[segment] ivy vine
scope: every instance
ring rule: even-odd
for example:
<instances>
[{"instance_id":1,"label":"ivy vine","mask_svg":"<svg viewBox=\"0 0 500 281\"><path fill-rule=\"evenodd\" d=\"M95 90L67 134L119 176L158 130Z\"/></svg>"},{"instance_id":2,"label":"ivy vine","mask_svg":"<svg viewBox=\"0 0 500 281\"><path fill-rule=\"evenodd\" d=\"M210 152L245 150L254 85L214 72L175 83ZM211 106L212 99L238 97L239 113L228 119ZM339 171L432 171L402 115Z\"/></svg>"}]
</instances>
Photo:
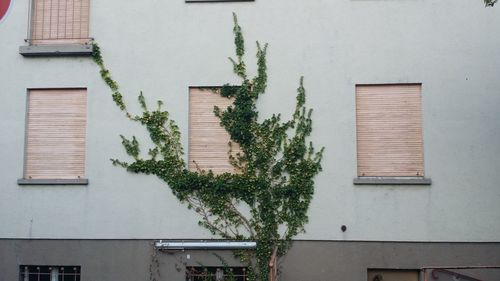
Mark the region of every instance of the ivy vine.
<instances>
[{"instance_id":1,"label":"ivy vine","mask_svg":"<svg viewBox=\"0 0 500 281\"><path fill-rule=\"evenodd\" d=\"M490 6L488 7L493 7L495 3L497 3L498 0L484 0L484 2L487 7Z\"/></svg>"},{"instance_id":2,"label":"ivy vine","mask_svg":"<svg viewBox=\"0 0 500 281\"><path fill-rule=\"evenodd\" d=\"M129 162L116 159L111 160L113 164L125 168L130 172L155 175L164 181L179 200L201 216L199 223L213 234L225 239L258 241L256 251L236 251L235 255L250 268L250 280L267 280L270 258L275 248L279 257L284 255L291 245L292 238L303 231L308 219L307 212L314 193L314 178L321 170L321 161L324 147L318 151L307 140L312 131L312 110L305 107L306 96L302 77L297 90L296 107L290 120L284 121L279 113L261 121L255 104L260 95L265 93L268 78L266 62L267 44L261 46L257 41L257 75L249 79L244 60L245 50L242 30L234 14L234 39L236 58L230 58L234 72L242 81L238 86L226 84L219 91L222 97L234 99L233 104L226 108L214 107L214 114L220 119L220 123L230 135L231 142L239 144L241 152L234 155L228 151L231 163L239 173L214 174L211 170L190 171L185 163L179 128L167 111L162 109L162 102L158 101L154 109L149 108L142 93L137 97L143 113L133 115L128 110L117 82L113 80L110 71L106 68L98 45L94 43L93 59L100 69L101 77L111 91L113 100L130 121L138 122L145 127L154 145L147 153L141 153L141 146L136 137L129 138L121 136L123 148L131 158Z\"/></svg>"}]
</instances>

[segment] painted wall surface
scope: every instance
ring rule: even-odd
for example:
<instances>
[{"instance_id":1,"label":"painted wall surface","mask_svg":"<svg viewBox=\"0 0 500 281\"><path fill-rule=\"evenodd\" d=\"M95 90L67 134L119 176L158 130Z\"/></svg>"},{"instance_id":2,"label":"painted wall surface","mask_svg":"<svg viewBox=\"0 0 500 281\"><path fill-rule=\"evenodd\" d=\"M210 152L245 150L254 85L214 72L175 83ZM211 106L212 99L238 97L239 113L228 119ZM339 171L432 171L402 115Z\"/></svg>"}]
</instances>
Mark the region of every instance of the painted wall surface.
<instances>
[{"instance_id":1,"label":"painted wall surface","mask_svg":"<svg viewBox=\"0 0 500 281\"><path fill-rule=\"evenodd\" d=\"M317 147L325 146L324 170L316 179L316 192L310 210L310 221L300 239L411 241L500 241L500 113L500 80L497 73L500 68L500 7L485 8L481 0L410 0L406 1L320 0L314 1L282 0L228 3L186 3L182 1L110 1L91 1L91 34L101 46L106 63L119 83L130 106L136 109L135 99L141 89L151 102L161 98L183 132L183 144L187 150L188 114L188 87L218 85L236 81L227 57L234 55L231 11L237 13L245 35L249 68L254 69L254 40L268 42L269 86L258 105L263 117L277 111L290 116L294 105L295 90L301 75L305 76L308 105L315 109L313 139ZM180 205L165 185L155 177L131 174L110 164L109 158L127 159L120 143L119 134L147 139L143 128L127 121L115 105L90 58L25 58L18 54L18 47L25 44L28 19L28 0L13 1L8 17L0 23L0 190L0 238L203 238L211 236L197 225L197 217L184 206ZM356 173L355 85L359 83L422 83L422 104L425 175L433 180L432 186L353 186ZM88 91L86 173L90 183L86 186L18 186L15 181L23 175L24 138L27 88L86 87ZM341 225L347 225L347 232L340 232Z\"/></svg>"},{"instance_id":2,"label":"painted wall surface","mask_svg":"<svg viewBox=\"0 0 500 281\"><path fill-rule=\"evenodd\" d=\"M185 280L185 268L192 266L221 266L221 262L213 253L219 254L230 266L239 266L229 251L189 251L155 252L152 246L153 240L14 240L0 240L0 281L12 281L19 277L19 265L54 265L81 266L82 280L112 281L117 280L129 281L142 280L151 280L150 276L160 280L176 281ZM439 266L462 265L476 266L500 264L500 245L496 243L416 243L321 241L296 241L289 253L279 264L282 275L281 280L300 281L318 281L335 280L358 281L367 280L367 269L404 269L419 270L425 266ZM474 276L486 281L495 281L500 279L500 269L476 270L467 271L468 276ZM450 275L438 274L439 280L450 281L454 280Z\"/></svg>"}]
</instances>

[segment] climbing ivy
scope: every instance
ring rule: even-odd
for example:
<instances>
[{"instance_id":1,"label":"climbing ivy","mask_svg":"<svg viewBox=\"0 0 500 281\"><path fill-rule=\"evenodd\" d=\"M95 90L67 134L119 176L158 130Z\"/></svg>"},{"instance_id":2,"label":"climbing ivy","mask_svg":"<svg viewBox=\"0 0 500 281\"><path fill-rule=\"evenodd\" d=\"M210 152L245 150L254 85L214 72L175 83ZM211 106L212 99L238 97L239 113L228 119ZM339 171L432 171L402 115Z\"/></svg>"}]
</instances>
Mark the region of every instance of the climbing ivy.
<instances>
[{"instance_id":1,"label":"climbing ivy","mask_svg":"<svg viewBox=\"0 0 500 281\"><path fill-rule=\"evenodd\" d=\"M179 128L162 107L162 102L158 101L154 110L149 108L142 93L137 97L143 113L137 115L130 113L124 101L117 82L112 79L110 72L104 65L99 46L94 44L93 59L99 67L101 76L111 91L114 102L130 120L141 123L147 130L154 145L147 154L141 153L139 141L135 137L129 138L121 136L123 147L132 160L128 162L112 158L112 163L134 173L152 174L160 178L169 186L176 197L201 216L199 223L214 235L227 239L257 241L256 252L236 251L235 255L249 266L251 280L266 280L269 272L269 263L273 250L277 249L278 256L283 256L291 245L291 239L303 230L308 220L307 212L314 192L314 178L321 170L321 161L324 148L317 151L307 139L312 131L312 110L305 107L305 91L301 77L297 92L295 110L290 120L284 121L279 113L261 121L255 104L260 95L265 93L268 78L266 64L267 44L261 46L257 41L257 75L249 79L244 60L245 50L243 33L234 14L234 42L236 50L236 59L230 58L234 72L241 80L241 85L225 85L218 91L222 97L233 99L233 104L226 108L214 107L214 114L220 119L220 123L230 135L231 143L238 143L242 151L234 155L229 151L230 162L238 172L218 174L205 170L192 171L188 169L184 159Z\"/></svg>"},{"instance_id":2,"label":"climbing ivy","mask_svg":"<svg viewBox=\"0 0 500 281\"><path fill-rule=\"evenodd\" d=\"M487 7L490 6L492 7L498 0L484 0L484 2Z\"/></svg>"}]
</instances>

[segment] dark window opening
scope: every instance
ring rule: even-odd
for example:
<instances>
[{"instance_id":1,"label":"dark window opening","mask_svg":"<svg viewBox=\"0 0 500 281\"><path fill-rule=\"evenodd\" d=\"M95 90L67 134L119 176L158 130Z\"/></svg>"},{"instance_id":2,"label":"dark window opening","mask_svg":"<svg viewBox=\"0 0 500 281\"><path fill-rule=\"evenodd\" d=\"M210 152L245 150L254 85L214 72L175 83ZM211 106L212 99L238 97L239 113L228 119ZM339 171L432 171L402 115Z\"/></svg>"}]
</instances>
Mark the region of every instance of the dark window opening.
<instances>
[{"instance_id":1,"label":"dark window opening","mask_svg":"<svg viewBox=\"0 0 500 281\"><path fill-rule=\"evenodd\" d=\"M186 267L186 281L246 281L248 276L247 273L247 269L244 267Z\"/></svg>"},{"instance_id":2,"label":"dark window opening","mask_svg":"<svg viewBox=\"0 0 500 281\"><path fill-rule=\"evenodd\" d=\"M20 265L20 281L80 281L81 266L49 266L27 265Z\"/></svg>"}]
</instances>

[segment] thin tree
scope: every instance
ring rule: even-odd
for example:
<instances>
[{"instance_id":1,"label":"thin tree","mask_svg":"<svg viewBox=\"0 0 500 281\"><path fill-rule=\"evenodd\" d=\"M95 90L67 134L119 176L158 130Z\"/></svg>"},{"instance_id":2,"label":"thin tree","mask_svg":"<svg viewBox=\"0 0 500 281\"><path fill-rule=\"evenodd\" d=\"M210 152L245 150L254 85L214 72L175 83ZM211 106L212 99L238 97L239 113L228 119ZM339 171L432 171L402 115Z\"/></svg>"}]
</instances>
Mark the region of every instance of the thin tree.
<instances>
[{"instance_id":1,"label":"thin tree","mask_svg":"<svg viewBox=\"0 0 500 281\"><path fill-rule=\"evenodd\" d=\"M312 110L305 107L305 91L302 77L298 86L294 113L289 120L283 122L280 113L260 121L256 103L259 96L265 93L268 78L266 61L267 45L256 44L257 72L256 77L249 77L244 60L245 50L242 31L234 14L234 42L237 56L231 60L234 72L241 80L240 85L224 85L219 92L222 97L233 99L233 104L226 108L214 107L214 114L220 119L220 123L230 135L229 158L238 173L215 174L210 170L189 171L185 162L181 145L179 128L162 107L162 102L158 101L155 109L149 109L142 93L137 97L143 113L135 115L128 111L118 85L112 78L109 71L105 66L98 45L94 46L93 58L100 68L101 76L112 92L113 100L129 119L145 126L153 145L145 156L136 137L128 138L121 136L123 146L132 161L112 160L113 164L125 168L130 172L156 175L165 182L179 200L201 216L199 224L209 230L212 234L225 239L258 241L256 251L236 251L235 255L250 268L250 280L266 280L269 275L269 263L274 253L279 257L284 255L291 245L292 238L303 231L308 219L307 213L314 193L314 178L320 171L323 148L318 151L307 140L312 131ZM231 147L236 142L242 152L232 154Z\"/></svg>"}]
</instances>

